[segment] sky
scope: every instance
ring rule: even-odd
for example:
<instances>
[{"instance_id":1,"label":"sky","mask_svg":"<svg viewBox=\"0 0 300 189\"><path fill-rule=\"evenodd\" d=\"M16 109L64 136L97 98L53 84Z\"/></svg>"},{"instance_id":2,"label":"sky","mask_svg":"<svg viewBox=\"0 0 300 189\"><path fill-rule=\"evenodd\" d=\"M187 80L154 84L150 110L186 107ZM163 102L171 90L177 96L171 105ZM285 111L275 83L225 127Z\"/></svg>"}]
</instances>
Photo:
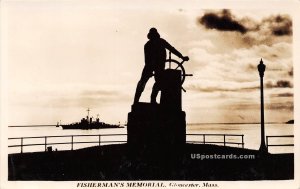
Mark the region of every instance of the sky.
<instances>
[{"instance_id":1,"label":"sky","mask_svg":"<svg viewBox=\"0 0 300 189\"><path fill-rule=\"evenodd\" d=\"M247 123L260 121L260 102L258 64L261 58L267 67L264 78L265 98L265 122L284 122L294 118L293 43L293 17L287 9L277 8L268 9L238 8L203 8L193 1L184 6L160 6L156 2L147 7L139 3L121 3L117 1L89 1L85 3L81 1L9 1L4 4L2 16L2 33L3 37L2 52L5 65L5 85L7 121L9 125L44 124L56 124L60 119L63 124L78 121L91 109L90 114L95 117L99 114L101 120L110 123L125 122L130 111L137 83L144 65L143 47L147 40L147 33L151 27L156 27L161 36L184 55L190 57L190 61L184 63L185 70L194 76L187 78L183 86L187 91L183 96L183 110L187 113L186 122L191 123ZM140 101L149 102L154 78L150 78Z\"/></svg>"}]
</instances>

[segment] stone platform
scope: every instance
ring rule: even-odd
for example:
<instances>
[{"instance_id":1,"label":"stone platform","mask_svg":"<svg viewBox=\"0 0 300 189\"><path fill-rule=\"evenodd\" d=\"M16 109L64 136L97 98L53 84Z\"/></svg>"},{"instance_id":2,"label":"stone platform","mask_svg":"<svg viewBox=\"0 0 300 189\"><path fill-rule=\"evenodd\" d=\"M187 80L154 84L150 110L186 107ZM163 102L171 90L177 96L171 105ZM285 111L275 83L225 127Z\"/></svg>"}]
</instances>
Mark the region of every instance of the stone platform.
<instances>
[{"instance_id":1,"label":"stone platform","mask_svg":"<svg viewBox=\"0 0 300 189\"><path fill-rule=\"evenodd\" d=\"M128 132L128 144L137 145L141 145L150 146L155 145L164 146L185 144L186 140L186 127L185 112L180 110L172 110L164 108L164 106L156 104L144 103L139 103L132 105L132 111L128 115L127 134Z\"/></svg>"}]
</instances>

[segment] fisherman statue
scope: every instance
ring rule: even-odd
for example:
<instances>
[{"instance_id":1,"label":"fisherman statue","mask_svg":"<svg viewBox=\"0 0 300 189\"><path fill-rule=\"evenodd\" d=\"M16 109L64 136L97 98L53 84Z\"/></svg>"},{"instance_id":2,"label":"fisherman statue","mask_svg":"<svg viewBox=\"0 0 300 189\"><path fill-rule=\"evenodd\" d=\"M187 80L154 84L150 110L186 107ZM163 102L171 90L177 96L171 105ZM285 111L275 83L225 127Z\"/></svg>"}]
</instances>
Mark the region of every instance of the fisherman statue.
<instances>
[{"instance_id":1,"label":"fisherman statue","mask_svg":"<svg viewBox=\"0 0 300 189\"><path fill-rule=\"evenodd\" d=\"M134 100L134 104L138 103L141 95L145 88L145 86L150 77L154 75L155 81L152 89L151 98L151 103L157 103L156 100L158 93L161 89L160 85L165 68L166 58L166 49L180 58L184 61L189 61L189 56L184 56L177 50L161 37L156 28L151 28L147 36L148 40L144 47L145 63L142 73L141 77L137 85Z\"/></svg>"},{"instance_id":2,"label":"fisherman statue","mask_svg":"<svg viewBox=\"0 0 300 189\"><path fill-rule=\"evenodd\" d=\"M186 144L186 115L182 108L182 91L186 92L182 86L186 76L192 76L192 74L186 74L183 65L184 62L189 60L189 56L184 56L167 42L166 40L162 39L155 28L151 28L147 36L149 40L144 46L145 62L141 78L137 86L133 104L131 108L131 112L128 113L127 132L127 139L129 145L134 148L151 149L164 149L172 147L177 148ZM143 102L138 102L148 80L154 75L155 82L152 90L151 99L151 103ZM181 58L181 62L171 58L172 53ZM155 101L159 91L161 91L160 100L159 104ZM167 59L167 54L166 50L169 50L169 56ZM167 69L165 69L167 63Z\"/></svg>"}]
</instances>

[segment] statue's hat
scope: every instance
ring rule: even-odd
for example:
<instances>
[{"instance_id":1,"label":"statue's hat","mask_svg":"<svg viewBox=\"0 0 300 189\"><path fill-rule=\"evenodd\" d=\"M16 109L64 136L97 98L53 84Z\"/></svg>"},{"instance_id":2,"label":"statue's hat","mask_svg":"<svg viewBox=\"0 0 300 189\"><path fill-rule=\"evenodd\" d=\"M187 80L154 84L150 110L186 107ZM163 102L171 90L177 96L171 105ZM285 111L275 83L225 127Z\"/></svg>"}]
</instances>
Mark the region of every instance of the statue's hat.
<instances>
[{"instance_id":1,"label":"statue's hat","mask_svg":"<svg viewBox=\"0 0 300 189\"><path fill-rule=\"evenodd\" d=\"M147 34L148 39L160 38L160 36L156 28L151 28L149 31L148 36Z\"/></svg>"}]
</instances>

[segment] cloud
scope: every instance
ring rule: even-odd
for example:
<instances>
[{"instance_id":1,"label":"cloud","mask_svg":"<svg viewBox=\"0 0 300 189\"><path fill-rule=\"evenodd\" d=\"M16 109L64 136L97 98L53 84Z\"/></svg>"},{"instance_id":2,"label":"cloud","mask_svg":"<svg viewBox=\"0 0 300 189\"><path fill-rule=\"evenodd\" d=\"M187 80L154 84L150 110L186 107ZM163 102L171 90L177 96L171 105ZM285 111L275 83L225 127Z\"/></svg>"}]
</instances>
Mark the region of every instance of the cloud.
<instances>
[{"instance_id":1,"label":"cloud","mask_svg":"<svg viewBox=\"0 0 300 189\"><path fill-rule=\"evenodd\" d=\"M276 61L276 62L281 59L285 58L287 59L292 57L292 53L291 49L293 48L292 44L285 42L278 42L271 45L264 45L266 44L257 45L253 46L253 50L264 59L267 59L273 62Z\"/></svg>"},{"instance_id":2,"label":"cloud","mask_svg":"<svg viewBox=\"0 0 300 189\"><path fill-rule=\"evenodd\" d=\"M259 87L257 83L251 82L228 82L222 81L224 82L214 82L210 81L212 82L207 82L197 83L191 84L186 87L186 89L201 92L236 92L247 91L252 90L259 89Z\"/></svg>"},{"instance_id":3,"label":"cloud","mask_svg":"<svg viewBox=\"0 0 300 189\"><path fill-rule=\"evenodd\" d=\"M273 94L270 95L270 97L293 97L294 96L293 93L290 93L289 92L285 93Z\"/></svg>"},{"instance_id":4,"label":"cloud","mask_svg":"<svg viewBox=\"0 0 300 189\"><path fill-rule=\"evenodd\" d=\"M259 28L265 28L263 27L269 28L272 32L273 35L277 36L292 35L292 21L290 17L286 15L277 15L275 16L271 16L262 20L262 21Z\"/></svg>"},{"instance_id":5,"label":"cloud","mask_svg":"<svg viewBox=\"0 0 300 189\"><path fill-rule=\"evenodd\" d=\"M288 71L288 75L291 76L293 76L293 69L292 67L290 71Z\"/></svg>"},{"instance_id":6,"label":"cloud","mask_svg":"<svg viewBox=\"0 0 300 189\"><path fill-rule=\"evenodd\" d=\"M130 98L125 96L121 96L107 97L100 97L102 96L96 97L90 97L83 96L79 97L65 97L57 98L50 100L47 104L52 106L55 107L74 107L72 108L81 107L92 107L90 108L105 106L117 106L119 103L119 105L125 102L130 100Z\"/></svg>"},{"instance_id":7,"label":"cloud","mask_svg":"<svg viewBox=\"0 0 300 189\"><path fill-rule=\"evenodd\" d=\"M231 13L229 10L224 9L221 13L214 13L212 12L204 14L201 18L198 19L199 22L207 28L210 29L216 29L222 31L235 31L239 32L243 34L247 32L247 28L245 27L238 21L236 19Z\"/></svg>"},{"instance_id":8,"label":"cloud","mask_svg":"<svg viewBox=\"0 0 300 189\"><path fill-rule=\"evenodd\" d=\"M198 22L203 25L208 29L215 29L219 31L234 31L238 32L242 34L253 31L267 34L271 34L275 36L283 36L287 35L288 36L292 35L292 22L291 18L287 15L273 15L266 18L258 22L248 17L240 18L240 19L233 15L230 10L225 9L217 12L209 12L205 13L202 17L198 18Z\"/></svg>"},{"instance_id":9,"label":"cloud","mask_svg":"<svg viewBox=\"0 0 300 189\"><path fill-rule=\"evenodd\" d=\"M132 97L126 94L124 94L118 91L112 90L86 90L74 96L63 96L52 99L49 103L53 106L60 107L95 107L99 106L116 104L125 102L129 101Z\"/></svg>"},{"instance_id":10,"label":"cloud","mask_svg":"<svg viewBox=\"0 0 300 189\"><path fill-rule=\"evenodd\" d=\"M278 81L274 83L270 81L268 82L267 82L265 86L268 88L293 88L293 85L290 81L286 80L278 80Z\"/></svg>"},{"instance_id":11,"label":"cloud","mask_svg":"<svg viewBox=\"0 0 300 189\"><path fill-rule=\"evenodd\" d=\"M292 55L291 53L292 45L285 42L279 42L281 43L276 43L270 46L264 45L257 45L250 48L246 48L234 49L230 52L224 53L215 53L202 48L193 47L190 51L191 59L192 61L186 64L186 70L190 70L189 73L193 73L193 77L188 78L183 86L188 90L201 93L220 92L240 92L242 96L250 91L254 91L259 89L259 76L257 66L262 56L263 60L267 67L265 74L265 86L269 89L275 88L279 90L284 88L289 89L293 87L291 76L287 74L292 68ZM273 58L272 54L276 54L277 58ZM192 68L189 67L191 63Z\"/></svg>"},{"instance_id":12,"label":"cloud","mask_svg":"<svg viewBox=\"0 0 300 189\"><path fill-rule=\"evenodd\" d=\"M284 110L288 110L293 111L294 107L294 103L293 102L277 103L276 103L272 102L274 103L269 103L265 104L266 109Z\"/></svg>"}]
</instances>

